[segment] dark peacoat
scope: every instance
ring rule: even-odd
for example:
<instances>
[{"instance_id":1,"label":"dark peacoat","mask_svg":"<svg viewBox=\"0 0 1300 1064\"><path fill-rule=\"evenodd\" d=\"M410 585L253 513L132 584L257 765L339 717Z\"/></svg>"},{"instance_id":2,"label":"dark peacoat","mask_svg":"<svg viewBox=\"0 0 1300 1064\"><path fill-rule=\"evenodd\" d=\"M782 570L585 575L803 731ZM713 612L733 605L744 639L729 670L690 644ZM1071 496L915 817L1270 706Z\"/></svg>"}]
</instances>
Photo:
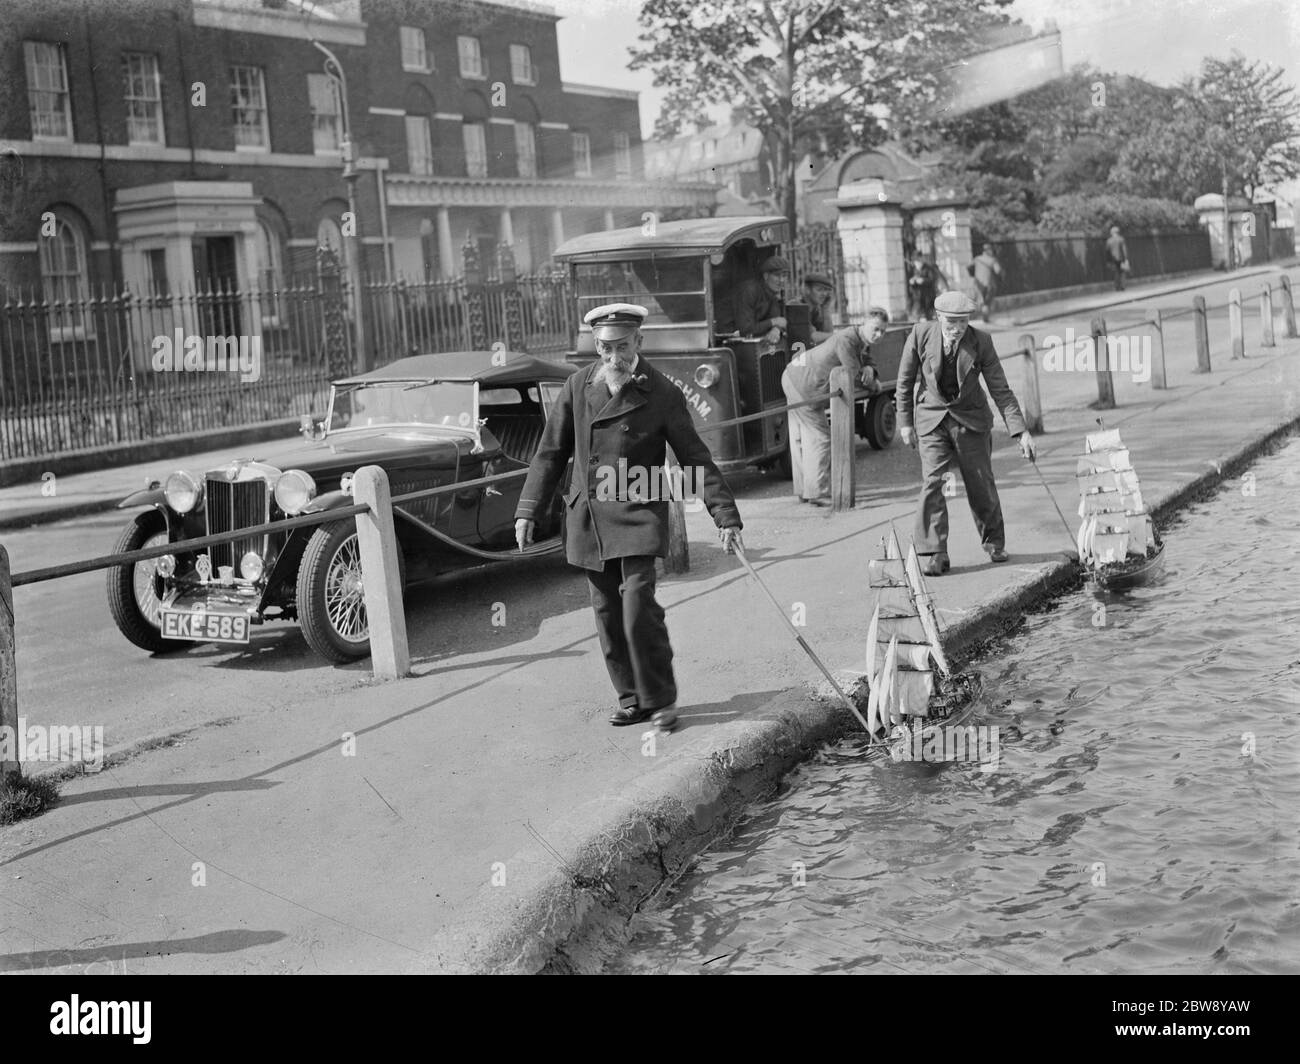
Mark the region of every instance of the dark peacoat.
<instances>
[{"instance_id":1,"label":"dark peacoat","mask_svg":"<svg viewBox=\"0 0 1300 1064\"><path fill-rule=\"evenodd\" d=\"M622 487L614 473L625 462L623 482L634 489L635 470L646 470L646 478L659 478L669 445L682 468L694 471L686 484L698 492L718 528L743 527L732 494L695 427L683 393L642 357L630 382L612 398L604 382L592 382L600 362L571 374L550 414L539 448L531 463L516 512L516 519L536 520L550 502L571 456L575 467L565 502L568 562L585 569L600 570L611 559L632 556L666 557L668 551L670 502L665 498L645 500L629 497L637 491L610 491L611 485Z\"/></svg>"},{"instance_id":2,"label":"dark peacoat","mask_svg":"<svg viewBox=\"0 0 1300 1064\"><path fill-rule=\"evenodd\" d=\"M982 375L1011 435L1016 437L1027 429L1017 401L1007 381L991 337L984 331L969 326L958 344L956 365L959 391L955 401L946 402L941 394L938 381L942 359L942 334L939 322L918 322L905 341L898 372L895 400L898 424L902 427L914 427L921 436L935 429L947 414L969 430L990 434L993 427L993 416L979 380Z\"/></svg>"}]
</instances>

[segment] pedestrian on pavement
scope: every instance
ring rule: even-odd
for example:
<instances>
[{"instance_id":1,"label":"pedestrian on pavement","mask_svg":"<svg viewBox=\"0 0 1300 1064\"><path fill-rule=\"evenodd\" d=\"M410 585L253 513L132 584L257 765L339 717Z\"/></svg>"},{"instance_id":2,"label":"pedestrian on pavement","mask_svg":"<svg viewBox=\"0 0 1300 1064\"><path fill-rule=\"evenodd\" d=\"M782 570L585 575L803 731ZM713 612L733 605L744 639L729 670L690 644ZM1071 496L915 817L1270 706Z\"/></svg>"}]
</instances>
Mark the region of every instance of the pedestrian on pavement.
<instances>
[{"instance_id":1,"label":"pedestrian on pavement","mask_svg":"<svg viewBox=\"0 0 1300 1064\"><path fill-rule=\"evenodd\" d=\"M786 259L774 254L761 265L760 278L748 280L739 287L733 302L736 328L743 337L763 337L774 343L786 330L788 325L784 310L783 293L789 281L790 265Z\"/></svg>"},{"instance_id":2,"label":"pedestrian on pavement","mask_svg":"<svg viewBox=\"0 0 1300 1064\"><path fill-rule=\"evenodd\" d=\"M802 407L788 412L788 437L791 455L793 492L798 501L820 506L828 505L830 494L830 465L829 382L831 370L838 365L846 369L853 384L860 383L876 392L880 390L878 373L870 355L870 345L883 335L889 318L886 310L875 306L868 311L866 322L835 332L828 340L797 355L784 370L781 383L788 402L795 403L807 400L824 400L819 405Z\"/></svg>"},{"instance_id":3,"label":"pedestrian on pavement","mask_svg":"<svg viewBox=\"0 0 1300 1064\"><path fill-rule=\"evenodd\" d=\"M982 375L1012 437L1018 437L1022 455L1033 461L1036 448L988 333L968 325L977 308L974 302L961 292L947 292L936 300L937 322L917 323L905 342L900 363L896 393L897 418L904 444L919 448L923 479L913 537L927 575L937 576L948 570L948 513L943 489L954 465L959 469L982 546L993 562L1006 562L1004 521L991 465L993 416L979 381Z\"/></svg>"},{"instance_id":4,"label":"pedestrian on pavement","mask_svg":"<svg viewBox=\"0 0 1300 1064\"><path fill-rule=\"evenodd\" d=\"M813 344L819 344L830 338L831 334L829 302L834 292L834 280L829 274L822 272L811 272L804 276L804 299L809 307L809 316Z\"/></svg>"},{"instance_id":5,"label":"pedestrian on pavement","mask_svg":"<svg viewBox=\"0 0 1300 1064\"><path fill-rule=\"evenodd\" d=\"M927 261L919 249L914 252L908 268L908 315L914 321L933 319L937 282L937 268Z\"/></svg>"},{"instance_id":6,"label":"pedestrian on pavement","mask_svg":"<svg viewBox=\"0 0 1300 1064\"><path fill-rule=\"evenodd\" d=\"M516 513L516 538L521 550L533 540L536 517L549 506L571 457L573 476L564 499L567 561L586 571L598 635L619 706L609 721L619 727L652 719L659 728L670 729L676 720L677 693L664 611L655 599L656 559L667 556L669 536L669 493L653 489L665 483L665 448L670 446L682 468L682 481L700 492L727 552L740 545L742 523L732 494L695 427L683 393L639 354L647 308L621 302L594 308L583 319L592 328L598 361L570 375L549 417L526 479ZM649 502L636 485L650 485Z\"/></svg>"},{"instance_id":7,"label":"pedestrian on pavement","mask_svg":"<svg viewBox=\"0 0 1300 1064\"><path fill-rule=\"evenodd\" d=\"M1106 244L1106 253L1108 265L1113 274L1114 285L1115 291L1123 291L1125 287L1125 276L1130 270L1126 241L1122 235L1119 226L1112 226Z\"/></svg>"},{"instance_id":8,"label":"pedestrian on pavement","mask_svg":"<svg viewBox=\"0 0 1300 1064\"><path fill-rule=\"evenodd\" d=\"M1000 286L1000 279L1003 273L1003 269L994 252L992 245L985 243L981 254L972 261L972 273L975 285L980 297L980 312L983 320L987 321L991 319L994 302Z\"/></svg>"}]
</instances>

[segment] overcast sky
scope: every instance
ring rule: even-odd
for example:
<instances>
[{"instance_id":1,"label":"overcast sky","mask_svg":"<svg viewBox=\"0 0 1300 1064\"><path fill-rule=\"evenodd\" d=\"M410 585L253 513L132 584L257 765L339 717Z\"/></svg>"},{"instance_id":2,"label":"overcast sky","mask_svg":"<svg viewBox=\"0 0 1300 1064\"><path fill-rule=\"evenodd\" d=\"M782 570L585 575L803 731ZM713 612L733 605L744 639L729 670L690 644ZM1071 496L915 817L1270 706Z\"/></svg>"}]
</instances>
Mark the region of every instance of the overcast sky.
<instances>
[{"instance_id":1,"label":"overcast sky","mask_svg":"<svg viewBox=\"0 0 1300 1064\"><path fill-rule=\"evenodd\" d=\"M1300 4L1295 0L1016 0L1011 13L1036 28L1052 17L1061 31L1065 64L1087 62L1105 71L1138 75L1164 86L1198 70L1203 55L1227 57L1235 48L1249 58L1265 60L1283 68L1292 84L1300 86ZM628 72L628 48L637 42L639 0L548 0L561 18L558 28L563 79L640 90L643 133L650 136L662 95L652 88L649 71Z\"/></svg>"}]
</instances>

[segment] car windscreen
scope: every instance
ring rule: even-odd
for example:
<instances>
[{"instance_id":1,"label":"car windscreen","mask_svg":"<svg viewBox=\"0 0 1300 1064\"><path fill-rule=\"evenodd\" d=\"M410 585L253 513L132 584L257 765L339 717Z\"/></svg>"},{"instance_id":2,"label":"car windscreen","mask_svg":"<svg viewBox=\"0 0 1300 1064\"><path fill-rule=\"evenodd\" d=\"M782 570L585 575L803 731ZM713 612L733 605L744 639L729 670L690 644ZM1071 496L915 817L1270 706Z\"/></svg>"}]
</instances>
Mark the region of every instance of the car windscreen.
<instances>
[{"instance_id":1,"label":"car windscreen","mask_svg":"<svg viewBox=\"0 0 1300 1064\"><path fill-rule=\"evenodd\" d=\"M645 306L649 312L646 324L675 324L704 322L706 313L703 259L696 257L649 258L621 262L576 263L576 289L580 316L603 304L623 302Z\"/></svg>"},{"instance_id":2,"label":"car windscreen","mask_svg":"<svg viewBox=\"0 0 1300 1064\"><path fill-rule=\"evenodd\" d=\"M439 382L433 383L385 382L336 388L331 408L330 431L389 425L422 425L474 432L476 427L474 384L470 382Z\"/></svg>"}]
</instances>

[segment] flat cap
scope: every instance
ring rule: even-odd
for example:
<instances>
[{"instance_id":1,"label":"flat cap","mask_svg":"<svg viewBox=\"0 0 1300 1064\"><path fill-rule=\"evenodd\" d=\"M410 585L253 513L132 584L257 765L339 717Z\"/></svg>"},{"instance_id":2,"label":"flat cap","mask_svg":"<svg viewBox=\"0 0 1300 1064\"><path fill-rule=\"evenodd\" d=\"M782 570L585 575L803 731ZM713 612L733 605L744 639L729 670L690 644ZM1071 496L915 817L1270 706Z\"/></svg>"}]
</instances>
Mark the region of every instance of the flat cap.
<instances>
[{"instance_id":1,"label":"flat cap","mask_svg":"<svg viewBox=\"0 0 1300 1064\"><path fill-rule=\"evenodd\" d=\"M590 325L594 334L598 329L602 337L621 335L640 326L649 313L646 307L625 303L613 303L594 308L584 316L584 323Z\"/></svg>"},{"instance_id":2,"label":"flat cap","mask_svg":"<svg viewBox=\"0 0 1300 1064\"><path fill-rule=\"evenodd\" d=\"M934 312L950 317L970 317L979 309L971 298L960 291L948 291L938 297L934 303Z\"/></svg>"},{"instance_id":3,"label":"flat cap","mask_svg":"<svg viewBox=\"0 0 1300 1064\"><path fill-rule=\"evenodd\" d=\"M764 262L761 267L761 273L780 272L784 272L789 273L791 269L790 264L786 259L779 255L773 255Z\"/></svg>"},{"instance_id":4,"label":"flat cap","mask_svg":"<svg viewBox=\"0 0 1300 1064\"><path fill-rule=\"evenodd\" d=\"M832 289L835 287L833 278L828 274L821 272L809 272L804 277L804 283L807 285L818 284Z\"/></svg>"}]
</instances>

